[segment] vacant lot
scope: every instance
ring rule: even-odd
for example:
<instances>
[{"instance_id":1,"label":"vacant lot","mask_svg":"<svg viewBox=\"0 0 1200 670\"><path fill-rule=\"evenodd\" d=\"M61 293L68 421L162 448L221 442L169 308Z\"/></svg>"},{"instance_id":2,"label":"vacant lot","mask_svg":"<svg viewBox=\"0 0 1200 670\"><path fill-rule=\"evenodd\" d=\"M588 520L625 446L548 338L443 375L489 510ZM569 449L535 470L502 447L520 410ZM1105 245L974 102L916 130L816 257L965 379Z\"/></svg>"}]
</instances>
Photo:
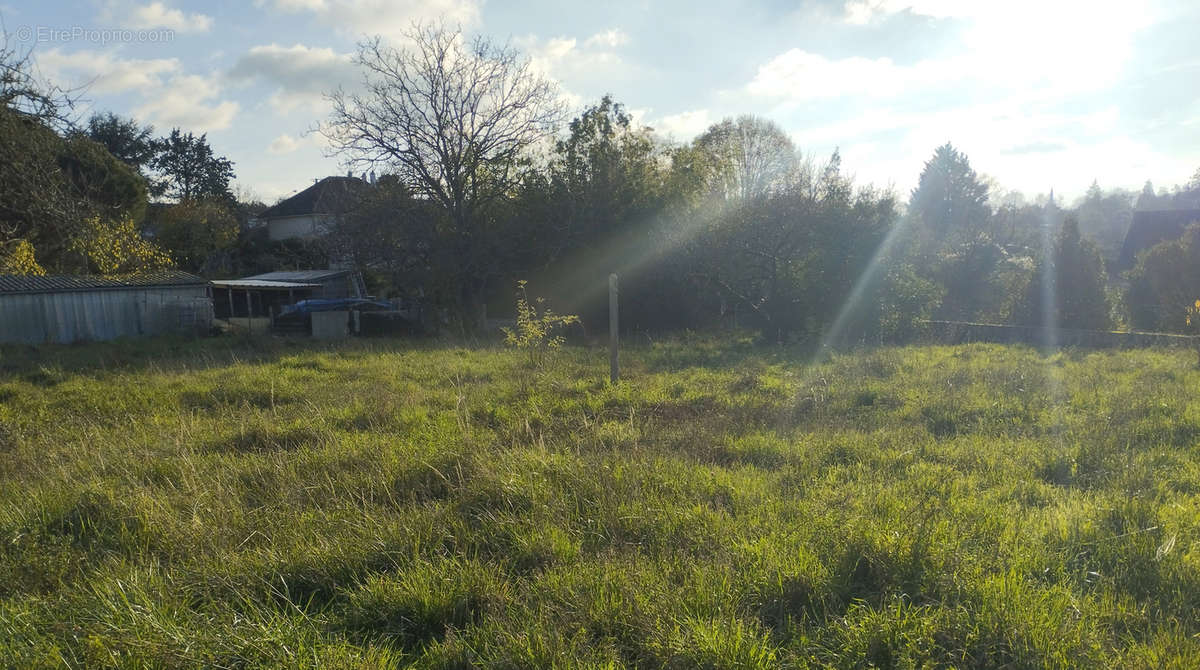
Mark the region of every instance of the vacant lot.
<instances>
[{"instance_id":1,"label":"vacant lot","mask_svg":"<svg viewBox=\"0 0 1200 670\"><path fill-rule=\"evenodd\" d=\"M4 350L0 366L0 663L18 667L303 667L485 666L500 667L1188 667L1200 657L1200 378L1188 351L1040 352L1007 346L917 347L868 351L811 367L799 352L704 340L641 346L626 355L627 382L608 386L604 351L567 347L538 370L508 350L376 341L332 347L223 340Z\"/></svg>"}]
</instances>

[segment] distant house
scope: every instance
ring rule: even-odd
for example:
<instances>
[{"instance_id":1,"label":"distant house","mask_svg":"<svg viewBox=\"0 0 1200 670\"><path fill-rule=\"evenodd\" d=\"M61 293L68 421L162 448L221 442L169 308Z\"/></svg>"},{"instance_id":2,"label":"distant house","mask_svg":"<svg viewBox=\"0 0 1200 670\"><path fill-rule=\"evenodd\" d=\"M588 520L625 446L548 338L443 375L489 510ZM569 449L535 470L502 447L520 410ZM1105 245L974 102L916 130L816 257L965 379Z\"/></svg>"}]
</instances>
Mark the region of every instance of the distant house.
<instances>
[{"instance_id":1,"label":"distant house","mask_svg":"<svg viewBox=\"0 0 1200 670\"><path fill-rule=\"evenodd\" d=\"M1138 254L1162 242L1179 239L1189 224L1200 223L1200 209L1176 209L1172 210L1140 211L1134 212L1131 225L1126 235L1118 260L1117 269L1126 270L1133 268L1136 263Z\"/></svg>"},{"instance_id":2,"label":"distant house","mask_svg":"<svg viewBox=\"0 0 1200 670\"><path fill-rule=\"evenodd\" d=\"M191 274L169 271L117 279L86 276L32 276L0 275L0 342L33 344L104 340L122 337L154 335L176 332L204 333L212 326L212 303L209 282Z\"/></svg>"},{"instance_id":3,"label":"distant house","mask_svg":"<svg viewBox=\"0 0 1200 670\"><path fill-rule=\"evenodd\" d=\"M367 185L367 181L354 177L331 176L321 179L311 186L265 210L256 217L258 221L267 227L269 239L275 241L299 238L308 239L321 236L327 232L340 214L344 213Z\"/></svg>"}]
</instances>

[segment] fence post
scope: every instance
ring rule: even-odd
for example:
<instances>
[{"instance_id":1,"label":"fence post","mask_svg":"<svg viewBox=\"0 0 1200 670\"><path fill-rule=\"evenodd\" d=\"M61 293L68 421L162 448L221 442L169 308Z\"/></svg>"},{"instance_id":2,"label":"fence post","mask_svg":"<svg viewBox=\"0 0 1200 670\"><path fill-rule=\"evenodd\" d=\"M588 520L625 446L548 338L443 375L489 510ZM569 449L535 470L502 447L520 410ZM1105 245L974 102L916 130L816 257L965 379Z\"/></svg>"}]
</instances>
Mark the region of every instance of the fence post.
<instances>
[{"instance_id":1,"label":"fence post","mask_svg":"<svg viewBox=\"0 0 1200 670\"><path fill-rule=\"evenodd\" d=\"M609 319L610 341L610 380L612 384L617 384L619 380L619 366L618 351L619 339L618 320L619 316L618 303L619 292L618 287L618 275L614 273L609 275Z\"/></svg>"},{"instance_id":2,"label":"fence post","mask_svg":"<svg viewBox=\"0 0 1200 670\"><path fill-rule=\"evenodd\" d=\"M251 293L249 289L246 290L247 314L247 333L253 333L252 318L253 305Z\"/></svg>"}]
</instances>

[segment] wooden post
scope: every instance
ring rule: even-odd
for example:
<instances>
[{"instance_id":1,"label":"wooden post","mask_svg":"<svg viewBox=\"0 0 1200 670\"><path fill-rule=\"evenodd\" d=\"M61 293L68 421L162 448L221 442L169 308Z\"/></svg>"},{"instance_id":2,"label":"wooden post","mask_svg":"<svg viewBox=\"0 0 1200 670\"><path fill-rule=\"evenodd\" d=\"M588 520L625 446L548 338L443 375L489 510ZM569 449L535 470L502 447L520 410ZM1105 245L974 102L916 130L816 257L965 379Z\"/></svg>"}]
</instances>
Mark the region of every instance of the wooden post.
<instances>
[{"instance_id":1,"label":"wooden post","mask_svg":"<svg viewBox=\"0 0 1200 670\"><path fill-rule=\"evenodd\" d=\"M619 339L618 320L619 316L618 301L619 292L618 287L618 275L614 273L609 275L609 307L610 353L610 380L612 384L617 384L619 380L619 364L618 351Z\"/></svg>"},{"instance_id":2,"label":"wooden post","mask_svg":"<svg viewBox=\"0 0 1200 670\"><path fill-rule=\"evenodd\" d=\"M251 292L248 288L246 291L247 312L247 332L252 334L252 297Z\"/></svg>"},{"instance_id":3,"label":"wooden post","mask_svg":"<svg viewBox=\"0 0 1200 670\"><path fill-rule=\"evenodd\" d=\"M226 287L227 292L229 307L229 313L228 317L230 325L232 326L235 315L233 292L232 287Z\"/></svg>"}]
</instances>

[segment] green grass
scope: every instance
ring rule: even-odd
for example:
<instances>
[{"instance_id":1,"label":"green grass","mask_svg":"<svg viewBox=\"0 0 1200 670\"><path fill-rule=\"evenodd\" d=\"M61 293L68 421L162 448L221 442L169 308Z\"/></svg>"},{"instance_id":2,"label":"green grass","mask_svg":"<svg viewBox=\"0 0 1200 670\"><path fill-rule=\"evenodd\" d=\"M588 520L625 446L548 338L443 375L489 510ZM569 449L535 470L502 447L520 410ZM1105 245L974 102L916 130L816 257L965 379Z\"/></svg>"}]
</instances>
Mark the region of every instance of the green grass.
<instances>
[{"instance_id":1,"label":"green grass","mask_svg":"<svg viewBox=\"0 0 1200 670\"><path fill-rule=\"evenodd\" d=\"M605 351L566 347L542 370L529 369L520 354L497 349L373 340L336 345L220 339L197 342L155 341L4 351L0 364L0 663L15 667L557 667L734 668L793 667L1193 667L1200 653L1200 381L1191 352L1158 350L1040 353L1029 348L986 345L881 349L837 357L814 368L799 351L755 348L744 342L682 339L627 350L622 384L609 386Z\"/></svg>"}]
</instances>

